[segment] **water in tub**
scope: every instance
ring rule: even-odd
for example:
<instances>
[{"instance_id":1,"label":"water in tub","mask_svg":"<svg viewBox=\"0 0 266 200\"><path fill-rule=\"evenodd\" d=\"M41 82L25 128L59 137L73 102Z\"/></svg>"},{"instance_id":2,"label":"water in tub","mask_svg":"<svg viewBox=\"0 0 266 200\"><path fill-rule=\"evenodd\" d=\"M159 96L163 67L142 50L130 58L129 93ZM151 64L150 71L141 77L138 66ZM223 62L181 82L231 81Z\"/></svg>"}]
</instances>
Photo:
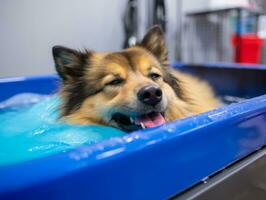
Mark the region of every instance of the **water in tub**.
<instances>
[{"instance_id":1,"label":"water in tub","mask_svg":"<svg viewBox=\"0 0 266 200\"><path fill-rule=\"evenodd\" d=\"M64 152L70 149L78 146L91 144L114 137L118 137L126 134L120 130L109 127L97 126L94 125L88 126L68 125L58 121L58 106L60 101L59 97L55 95L51 96L46 96L34 94L28 94L20 94L0 103L0 165L4 165L11 164L44 156L58 152Z\"/></svg>"},{"instance_id":2,"label":"water in tub","mask_svg":"<svg viewBox=\"0 0 266 200\"><path fill-rule=\"evenodd\" d=\"M47 96L35 94L29 94L25 93L16 95L5 101L0 103L0 165L12 164L14 163L44 156L58 152L64 152L75 147L92 144L114 137L123 136L125 133L117 129L109 127L98 126L92 125L88 126L68 125L58 121L58 106L60 102L59 97L55 95L51 96ZM228 96L224 96L221 100L226 104L242 101L243 99L236 97Z\"/></svg>"}]
</instances>

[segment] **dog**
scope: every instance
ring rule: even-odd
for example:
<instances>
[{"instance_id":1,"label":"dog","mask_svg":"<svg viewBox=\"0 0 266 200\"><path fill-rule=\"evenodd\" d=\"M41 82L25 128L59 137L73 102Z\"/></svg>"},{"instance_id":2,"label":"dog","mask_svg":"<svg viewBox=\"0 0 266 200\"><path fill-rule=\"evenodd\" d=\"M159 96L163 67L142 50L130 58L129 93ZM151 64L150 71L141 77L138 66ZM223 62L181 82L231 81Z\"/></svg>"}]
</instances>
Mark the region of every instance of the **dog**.
<instances>
[{"instance_id":1,"label":"dog","mask_svg":"<svg viewBox=\"0 0 266 200\"><path fill-rule=\"evenodd\" d=\"M141 42L133 46L118 52L105 52L101 53L88 50L80 51L60 46L53 47L53 54L56 70L62 81L62 86L59 93L62 99L62 104L60 108L62 119L69 123L85 125L93 124L98 125L111 126L127 132L158 126L168 122L211 110L220 106L220 101L216 98L212 89L207 83L193 76L171 69L168 63L168 53L163 32L159 26L155 26L150 29Z\"/></svg>"}]
</instances>

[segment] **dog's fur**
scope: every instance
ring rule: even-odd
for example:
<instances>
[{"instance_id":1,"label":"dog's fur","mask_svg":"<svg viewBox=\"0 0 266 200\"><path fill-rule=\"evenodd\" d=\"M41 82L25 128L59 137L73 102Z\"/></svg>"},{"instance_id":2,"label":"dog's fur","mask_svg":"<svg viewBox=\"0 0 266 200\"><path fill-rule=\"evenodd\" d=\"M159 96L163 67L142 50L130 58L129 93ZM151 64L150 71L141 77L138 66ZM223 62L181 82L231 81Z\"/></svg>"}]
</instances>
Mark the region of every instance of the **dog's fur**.
<instances>
[{"instance_id":1,"label":"dog's fur","mask_svg":"<svg viewBox=\"0 0 266 200\"><path fill-rule=\"evenodd\" d=\"M63 100L61 108L61 116L68 122L76 124L94 124L111 126L119 128L126 131L131 131L137 128L126 127L113 120L114 113L120 113L128 117L134 117L155 111L164 113L164 117L167 122L204 112L215 108L219 106L219 101L215 98L212 90L207 83L192 76L172 69L168 66L167 50L163 34L159 27L155 26L148 32L140 43L127 49L117 52L100 53L86 50L82 52L59 46L53 47L53 54L57 71L63 82L60 94ZM163 93L162 99L161 103L155 106L144 105L138 100L137 95L138 90L144 86L149 84L159 86Z\"/></svg>"}]
</instances>

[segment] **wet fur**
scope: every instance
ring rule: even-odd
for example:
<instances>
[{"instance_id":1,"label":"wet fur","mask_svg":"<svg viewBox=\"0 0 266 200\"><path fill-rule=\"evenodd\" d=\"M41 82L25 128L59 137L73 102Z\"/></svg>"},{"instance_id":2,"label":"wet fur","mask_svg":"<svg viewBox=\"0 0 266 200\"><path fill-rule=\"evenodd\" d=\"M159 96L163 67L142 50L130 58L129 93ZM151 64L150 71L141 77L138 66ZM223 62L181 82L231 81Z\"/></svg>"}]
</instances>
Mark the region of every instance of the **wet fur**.
<instances>
[{"instance_id":1,"label":"wet fur","mask_svg":"<svg viewBox=\"0 0 266 200\"><path fill-rule=\"evenodd\" d=\"M143 114L146 112L150 112L151 108L143 105L138 102L136 93L142 87L148 84L154 84L158 86L162 89L164 97L164 102L157 108L152 108L159 111L164 107L165 117L166 121L171 121L207 111L217 107L221 104L215 97L211 88L207 83L192 76L172 69L168 66L167 51L162 31L159 27L154 27L147 33L142 42L133 47L118 52L100 53L86 50L81 52L63 47L57 46L53 48L53 53L57 71L62 79L62 87L60 93L63 100L61 107L61 115L63 119L70 123L79 124L94 124L118 127L111 119L112 114L116 112L133 115ZM108 82L120 77L124 80L123 84L116 86L108 85ZM148 77L150 72L155 72L161 75L160 79L154 80Z\"/></svg>"}]
</instances>

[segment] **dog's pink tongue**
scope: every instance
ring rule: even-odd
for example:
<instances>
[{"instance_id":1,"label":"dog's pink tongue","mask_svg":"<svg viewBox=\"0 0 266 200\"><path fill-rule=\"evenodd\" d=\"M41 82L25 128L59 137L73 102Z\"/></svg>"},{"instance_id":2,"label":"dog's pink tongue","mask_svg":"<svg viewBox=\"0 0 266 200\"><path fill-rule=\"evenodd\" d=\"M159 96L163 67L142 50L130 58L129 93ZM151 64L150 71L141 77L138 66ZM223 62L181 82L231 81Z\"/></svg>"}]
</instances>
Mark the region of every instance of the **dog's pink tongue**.
<instances>
[{"instance_id":1,"label":"dog's pink tongue","mask_svg":"<svg viewBox=\"0 0 266 200\"><path fill-rule=\"evenodd\" d=\"M136 123L139 124L143 123L146 128L148 128L157 126L161 125L165 123L165 119L164 118L160 112L156 112L146 115L141 116L136 118Z\"/></svg>"}]
</instances>

